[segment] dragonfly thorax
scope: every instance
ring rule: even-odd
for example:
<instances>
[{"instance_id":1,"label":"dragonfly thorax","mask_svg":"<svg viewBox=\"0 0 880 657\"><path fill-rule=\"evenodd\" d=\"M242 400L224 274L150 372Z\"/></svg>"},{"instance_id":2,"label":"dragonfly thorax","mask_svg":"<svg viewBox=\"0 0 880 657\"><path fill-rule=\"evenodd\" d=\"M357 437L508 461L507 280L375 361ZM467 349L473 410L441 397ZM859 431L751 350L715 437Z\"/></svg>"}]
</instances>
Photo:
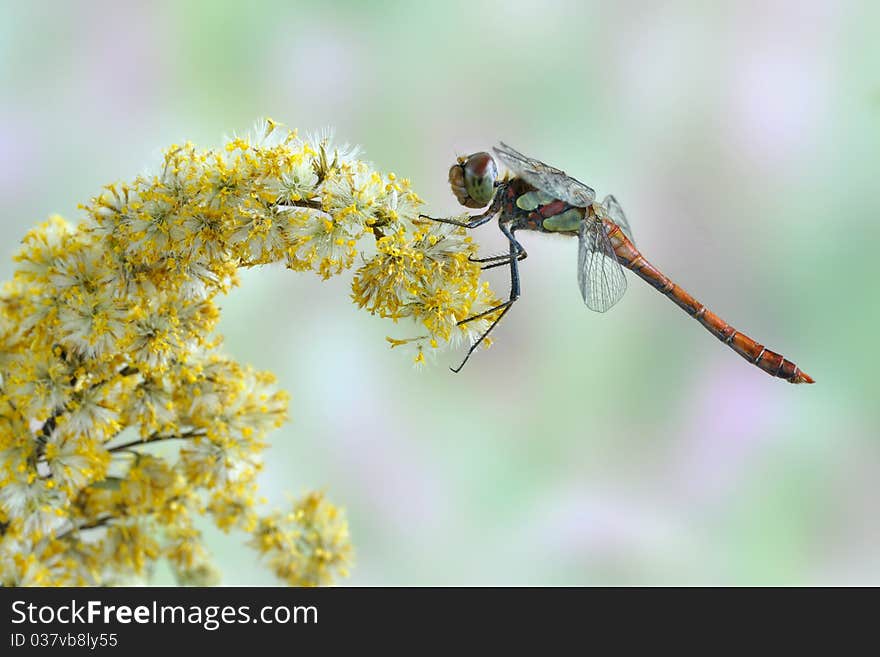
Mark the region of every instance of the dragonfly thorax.
<instances>
[{"instance_id":1,"label":"dragonfly thorax","mask_svg":"<svg viewBox=\"0 0 880 657\"><path fill-rule=\"evenodd\" d=\"M479 152L466 157L460 157L456 163L449 170L449 182L453 192L460 203L466 207L475 208L485 207L492 201L495 191L495 182L498 176L498 169L493 157L489 153Z\"/></svg>"}]
</instances>

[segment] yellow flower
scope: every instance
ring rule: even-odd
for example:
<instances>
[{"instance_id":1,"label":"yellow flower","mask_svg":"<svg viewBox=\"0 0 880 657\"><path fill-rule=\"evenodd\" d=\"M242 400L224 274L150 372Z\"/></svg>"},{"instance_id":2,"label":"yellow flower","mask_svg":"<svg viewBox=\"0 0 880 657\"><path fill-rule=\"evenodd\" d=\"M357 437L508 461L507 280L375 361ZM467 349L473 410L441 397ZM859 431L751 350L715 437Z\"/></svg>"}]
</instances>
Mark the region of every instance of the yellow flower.
<instances>
[{"instance_id":1,"label":"yellow flower","mask_svg":"<svg viewBox=\"0 0 880 657\"><path fill-rule=\"evenodd\" d=\"M347 525L342 512L326 501L321 493L310 493L296 503L292 511L286 514L276 513L261 519L251 539L251 545L261 552L278 577L293 586L312 586L325 585L333 581L334 575L346 575L352 557Z\"/></svg>"},{"instance_id":2,"label":"yellow flower","mask_svg":"<svg viewBox=\"0 0 880 657\"><path fill-rule=\"evenodd\" d=\"M275 388L274 376L237 363L219 352L217 297L238 284L237 268L277 262L327 278L360 263L352 284L353 302L382 317L413 320L418 336L391 342L414 347L416 364L425 363L425 352L466 339L486 327L490 317L459 327L458 322L497 303L470 257L477 251L463 230L418 219L420 200L403 177L378 172L357 157L356 149L334 146L328 134L305 140L268 118L252 134L231 138L221 149L199 150L193 144L171 145L155 171L107 187L83 208L86 220L75 226L56 216L28 231L17 254L14 278L0 290L0 584L110 584L140 581L156 559L167 559L181 584L213 584L219 579L192 519L206 513L222 530L242 529L279 578L293 585L323 585L344 574L352 557L345 515L317 493L307 494L287 514L260 509L256 484L268 433L287 420L287 394Z\"/></svg>"}]
</instances>

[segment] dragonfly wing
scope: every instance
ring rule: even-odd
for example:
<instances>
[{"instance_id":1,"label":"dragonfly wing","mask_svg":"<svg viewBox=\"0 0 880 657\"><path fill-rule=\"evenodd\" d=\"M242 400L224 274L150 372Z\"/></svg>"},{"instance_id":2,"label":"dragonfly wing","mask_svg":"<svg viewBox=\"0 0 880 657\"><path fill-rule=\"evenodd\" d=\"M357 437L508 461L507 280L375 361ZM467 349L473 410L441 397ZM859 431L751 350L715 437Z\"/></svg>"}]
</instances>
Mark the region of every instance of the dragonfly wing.
<instances>
[{"instance_id":1,"label":"dragonfly wing","mask_svg":"<svg viewBox=\"0 0 880 657\"><path fill-rule=\"evenodd\" d=\"M602 201L602 206L606 213L607 217L620 227L628 238L635 243L630 226L623 210L619 203L613 195L609 195Z\"/></svg>"},{"instance_id":2,"label":"dragonfly wing","mask_svg":"<svg viewBox=\"0 0 880 657\"><path fill-rule=\"evenodd\" d=\"M595 192L592 188L569 176L563 171L537 160L524 155L502 142L499 146L493 149L499 160L510 170L533 186L575 207L588 207L595 198Z\"/></svg>"},{"instance_id":3,"label":"dragonfly wing","mask_svg":"<svg viewBox=\"0 0 880 657\"><path fill-rule=\"evenodd\" d=\"M616 257L613 247L602 222L597 220L582 223L579 235L579 247L578 280L581 293L585 303L590 309L599 312L605 312L618 302L625 292L627 285L627 281L622 267Z\"/></svg>"}]
</instances>

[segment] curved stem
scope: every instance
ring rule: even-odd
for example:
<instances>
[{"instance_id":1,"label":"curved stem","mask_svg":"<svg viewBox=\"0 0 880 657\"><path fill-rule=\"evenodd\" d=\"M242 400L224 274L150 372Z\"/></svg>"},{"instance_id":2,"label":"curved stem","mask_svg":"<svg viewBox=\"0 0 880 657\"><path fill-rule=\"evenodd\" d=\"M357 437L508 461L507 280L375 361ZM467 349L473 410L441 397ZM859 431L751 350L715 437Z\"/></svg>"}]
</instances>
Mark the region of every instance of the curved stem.
<instances>
[{"instance_id":1,"label":"curved stem","mask_svg":"<svg viewBox=\"0 0 880 657\"><path fill-rule=\"evenodd\" d=\"M177 435L152 435L144 439L137 439L126 442L108 449L108 452L112 453L121 451L140 446L162 441L179 439L183 440L191 438L205 435L205 432L194 429Z\"/></svg>"},{"instance_id":2,"label":"curved stem","mask_svg":"<svg viewBox=\"0 0 880 657\"><path fill-rule=\"evenodd\" d=\"M104 526L115 517L113 516L106 516L82 525L72 527L66 531L56 536L54 540L60 540L74 533L79 533L79 532Z\"/></svg>"}]
</instances>

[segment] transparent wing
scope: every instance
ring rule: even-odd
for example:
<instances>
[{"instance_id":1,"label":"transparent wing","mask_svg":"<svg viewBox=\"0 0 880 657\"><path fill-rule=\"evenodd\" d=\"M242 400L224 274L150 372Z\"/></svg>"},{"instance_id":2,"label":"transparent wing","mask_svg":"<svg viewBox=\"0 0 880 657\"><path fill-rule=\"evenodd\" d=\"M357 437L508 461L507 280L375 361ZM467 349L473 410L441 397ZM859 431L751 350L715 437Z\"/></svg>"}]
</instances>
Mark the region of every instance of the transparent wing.
<instances>
[{"instance_id":1,"label":"transparent wing","mask_svg":"<svg viewBox=\"0 0 880 657\"><path fill-rule=\"evenodd\" d=\"M608 218L620 227L628 238L635 243L630 226L622 208L616 199L613 195L609 195L602 201L602 206Z\"/></svg>"},{"instance_id":2,"label":"transparent wing","mask_svg":"<svg viewBox=\"0 0 880 657\"><path fill-rule=\"evenodd\" d=\"M578 280L581 293L585 303L590 309L599 312L605 312L618 302L625 292L627 285L625 274L615 255L613 247L601 221L583 222L579 235L579 253Z\"/></svg>"},{"instance_id":3,"label":"transparent wing","mask_svg":"<svg viewBox=\"0 0 880 657\"><path fill-rule=\"evenodd\" d=\"M576 207L588 207L595 198L595 192L592 188L569 176L563 171L537 160L524 155L502 142L499 146L493 149L499 160L510 170L536 188L545 192Z\"/></svg>"}]
</instances>

